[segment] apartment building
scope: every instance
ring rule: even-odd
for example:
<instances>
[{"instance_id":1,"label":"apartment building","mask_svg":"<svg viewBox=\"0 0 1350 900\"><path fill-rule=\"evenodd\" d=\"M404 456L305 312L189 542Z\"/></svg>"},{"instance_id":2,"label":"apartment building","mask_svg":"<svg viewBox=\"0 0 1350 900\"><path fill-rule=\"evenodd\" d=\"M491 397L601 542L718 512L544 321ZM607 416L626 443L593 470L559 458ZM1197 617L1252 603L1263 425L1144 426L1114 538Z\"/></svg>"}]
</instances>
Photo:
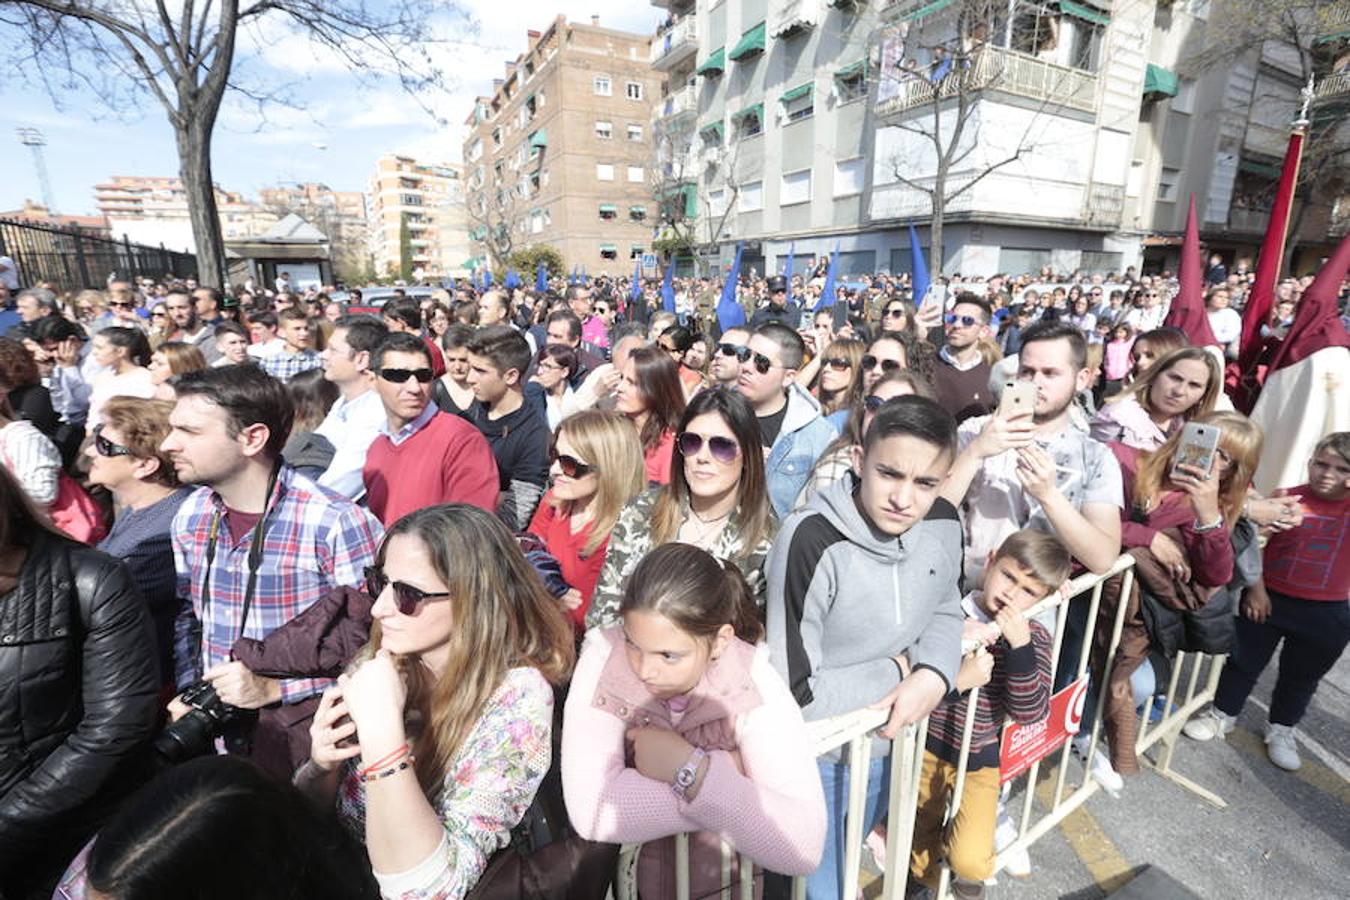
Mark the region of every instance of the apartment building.
<instances>
[{"instance_id":1,"label":"apartment building","mask_svg":"<svg viewBox=\"0 0 1350 900\"><path fill-rule=\"evenodd\" d=\"M105 216L76 215L53 213L45 205L26 198L19 209L4 211L0 209L0 220L14 220L52 227L68 229L77 229L87 234L100 237L112 236Z\"/></svg>"},{"instance_id":2,"label":"apartment building","mask_svg":"<svg viewBox=\"0 0 1350 900\"><path fill-rule=\"evenodd\" d=\"M130 222L189 222L186 190L178 177L132 176L113 176L110 180L95 186L96 202L100 213L114 224ZM215 195L223 238L230 239L257 236L267 231L281 218L263 206L249 201L240 193L225 190L216 185Z\"/></svg>"},{"instance_id":3,"label":"apartment building","mask_svg":"<svg viewBox=\"0 0 1350 900\"><path fill-rule=\"evenodd\" d=\"M423 163L406 156L386 155L377 159L375 172L369 184L367 213L370 253L375 271L381 275L399 275L402 266L401 229L406 220L410 240L409 270L417 281L429 281L466 275L471 254L465 210L461 166L443 163Z\"/></svg>"},{"instance_id":4,"label":"apartment building","mask_svg":"<svg viewBox=\"0 0 1350 900\"><path fill-rule=\"evenodd\" d=\"M878 4L841 0L651 0L672 14L653 47L653 65L669 72L662 121L670 138L665 172L683 181L692 235L702 255L704 271L730 260L738 241L744 247L743 266L761 273L782 271L790 248L795 252L796 272L838 246L843 275L873 270L886 261L882 240L868 222L865 190L872 140L868 102L871 48L879 22Z\"/></svg>"},{"instance_id":5,"label":"apartment building","mask_svg":"<svg viewBox=\"0 0 1350 900\"><path fill-rule=\"evenodd\" d=\"M366 214L365 195L359 191L335 191L325 184L312 182L283 185L262 189L259 194L262 205L270 211L282 216L295 213L327 237L331 245L333 265L339 280L350 282L359 281L369 262L369 235Z\"/></svg>"},{"instance_id":6,"label":"apartment building","mask_svg":"<svg viewBox=\"0 0 1350 900\"><path fill-rule=\"evenodd\" d=\"M478 98L468 119L469 133L464 144L466 204L474 261L501 268L510 252L535 244L547 244L561 252L566 267L583 267L590 275L631 273L635 260L651 250L655 212L652 189L651 113L664 77L651 67L651 37L603 27L596 16L586 25L558 16L544 31L527 31L527 48L494 83L493 95Z\"/></svg>"}]
</instances>

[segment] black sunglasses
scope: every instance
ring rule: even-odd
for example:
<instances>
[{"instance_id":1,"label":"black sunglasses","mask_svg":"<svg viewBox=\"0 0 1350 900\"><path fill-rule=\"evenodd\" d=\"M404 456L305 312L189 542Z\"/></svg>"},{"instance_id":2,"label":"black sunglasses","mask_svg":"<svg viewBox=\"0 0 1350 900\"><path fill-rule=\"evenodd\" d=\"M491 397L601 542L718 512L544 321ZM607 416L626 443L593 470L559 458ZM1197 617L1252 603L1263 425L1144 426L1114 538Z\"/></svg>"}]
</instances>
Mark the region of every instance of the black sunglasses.
<instances>
[{"instance_id":1,"label":"black sunglasses","mask_svg":"<svg viewBox=\"0 0 1350 900\"><path fill-rule=\"evenodd\" d=\"M566 477L575 479L582 478L596 471L596 466L584 463L572 456L564 454L558 454L555 449L550 449L550 463L557 462Z\"/></svg>"},{"instance_id":2,"label":"black sunglasses","mask_svg":"<svg viewBox=\"0 0 1350 900\"><path fill-rule=\"evenodd\" d=\"M134 308L134 302L130 301L109 301L108 305L110 308L127 309Z\"/></svg>"},{"instance_id":3,"label":"black sunglasses","mask_svg":"<svg viewBox=\"0 0 1350 900\"><path fill-rule=\"evenodd\" d=\"M377 372L382 379L395 384L403 384L410 378L415 378L419 384L427 384L434 378L434 371L429 368L408 369L400 368L382 368Z\"/></svg>"},{"instance_id":4,"label":"black sunglasses","mask_svg":"<svg viewBox=\"0 0 1350 900\"><path fill-rule=\"evenodd\" d=\"M129 456L133 454L130 448L114 443L102 435L103 424L99 424L94 430L94 447L99 456L106 457Z\"/></svg>"},{"instance_id":5,"label":"black sunglasses","mask_svg":"<svg viewBox=\"0 0 1350 900\"><path fill-rule=\"evenodd\" d=\"M847 358L835 357L831 357L824 361L826 366L837 371L842 371L851 368L852 364Z\"/></svg>"},{"instance_id":6,"label":"black sunglasses","mask_svg":"<svg viewBox=\"0 0 1350 900\"><path fill-rule=\"evenodd\" d=\"M702 435L692 432L681 432L677 437L677 446L681 455L687 458L697 456L703 448L706 441L710 454L715 461L724 464L732 463L739 455L741 449L735 440L722 436L712 436L705 439Z\"/></svg>"},{"instance_id":7,"label":"black sunglasses","mask_svg":"<svg viewBox=\"0 0 1350 900\"><path fill-rule=\"evenodd\" d=\"M748 360L752 362L754 367L759 374L765 374L772 368L779 367L769 358L762 353L754 352L750 352L747 347L747 357L741 357L740 361L743 363Z\"/></svg>"},{"instance_id":8,"label":"black sunglasses","mask_svg":"<svg viewBox=\"0 0 1350 900\"><path fill-rule=\"evenodd\" d=\"M959 316L953 313L949 313L944 316L944 322L949 325L954 325L959 322L963 327L971 327L981 322L977 317L966 315Z\"/></svg>"},{"instance_id":9,"label":"black sunglasses","mask_svg":"<svg viewBox=\"0 0 1350 900\"><path fill-rule=\"evenodd\" d=\"M863 370L868 371L874 370L879 365L882 371L888 374L900 370L902 367L899 361L890 359L884 360L880 360L875 356L871 354L867 354L862 357L861 363Z\"/></svg>"},{"instance_id":10,"label":"black sunglasses","mask_svg":"<svg viewBox=\"0 0 1350 900\"><path fill-rule=\"evenodd\" d=\"M884 398L874 395L869 395L864 398L863 403L867 413L875 414L886 401Z\"/></svg>"},{"instance_id":11,"label":"black sunglasses","mask_svg":"<svg viewBox=\"0 0 1350 900\"><path fill-rule=\"evenodd\" d=\"M884 318L899 318L905 315L905 310L900 307L887 309L883 313Z\"/></svg>"},{"instance_id":12,"label":"black sunglasses","mask_svg":"<svg viewBox=\"0 0 1350 900\"><path fill-rule=\"evenodd\" d=\"M746 361L750 357L751 352L747 346L727 343L718 343L718 352L724 356L737 358L741 362Z\"/></svg>"},{"instance_id":13,"label":"black sunglasses","mask_svg":"<svg viewBox=\"0 0 1350 900\"><path fill-rule=\"evenodd\" d=\"M429 593L400 581L390 582L380 566L371 566L364 569L366 591L373 598L378 599L386 587L393 585L395 603L400 613L409 616L415 614L421 603L427 600L447 598L451 596L449 592Z\"/></svg>"}]
</instances>

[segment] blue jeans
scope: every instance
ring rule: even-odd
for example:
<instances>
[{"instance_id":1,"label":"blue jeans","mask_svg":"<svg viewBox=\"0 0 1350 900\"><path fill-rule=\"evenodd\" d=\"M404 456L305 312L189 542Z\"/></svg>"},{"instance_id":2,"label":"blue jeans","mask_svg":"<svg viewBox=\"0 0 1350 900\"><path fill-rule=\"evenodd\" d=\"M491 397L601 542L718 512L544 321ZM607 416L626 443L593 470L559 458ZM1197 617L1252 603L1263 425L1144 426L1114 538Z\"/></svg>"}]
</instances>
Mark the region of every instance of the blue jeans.
<instances>
[{"instance_id":1,"label":"blue jeans","mask_svg":"<svg viewBox=\"0 0 1350 900\"><path fill-rule=\"evenodd\" d=\"M847 810L850 779L849 767L846 761L836 762L818 760L827 809L827 832L821 863L815 872L807 878L807 900L842 900L843 873L841 868L845 855L845 821ZM886 815L891 769L891 757L873 756L870 761L864 817L863 837Z\"/></svg>"}]
</instances>

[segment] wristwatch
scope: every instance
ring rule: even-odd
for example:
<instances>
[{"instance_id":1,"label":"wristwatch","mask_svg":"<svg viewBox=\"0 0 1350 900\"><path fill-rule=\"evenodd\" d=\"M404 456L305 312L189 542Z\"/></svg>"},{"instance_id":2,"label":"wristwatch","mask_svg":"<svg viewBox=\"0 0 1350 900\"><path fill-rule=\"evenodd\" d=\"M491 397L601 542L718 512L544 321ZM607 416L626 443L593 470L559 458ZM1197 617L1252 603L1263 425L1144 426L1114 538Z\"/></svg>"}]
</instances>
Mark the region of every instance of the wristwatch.
<instances>
[{"instance_id":1,"label":"wristwatch","mask_svg":"<svg viewBox=\"0 0 1350 900\"><path fill-rule=\"evenodd\" d=\"M699 768L704 759L708 757L708 753L701 748L695 747L689 758L676 772L671 786L674 793L682 799L688 799L687 794L696 781Z\"/></svg>"}]
</instances>

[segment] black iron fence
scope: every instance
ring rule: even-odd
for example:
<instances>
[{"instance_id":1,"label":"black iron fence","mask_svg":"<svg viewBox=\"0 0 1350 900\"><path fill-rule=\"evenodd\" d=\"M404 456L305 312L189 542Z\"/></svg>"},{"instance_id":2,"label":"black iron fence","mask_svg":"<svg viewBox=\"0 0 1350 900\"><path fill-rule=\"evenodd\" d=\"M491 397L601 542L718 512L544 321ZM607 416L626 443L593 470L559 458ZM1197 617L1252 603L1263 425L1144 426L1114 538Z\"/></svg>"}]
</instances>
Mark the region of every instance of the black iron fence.
<instances>
[{"instance_id":1,"label":"black iron fence","mask_svg":"<svg viewBox=\"0 0 1350 900\"><path fill-rule=\"evenodd\" d=\"M162 245L155 247L93 235L76 227L62 228L27 221L0 219L0 256L7 256L16 261L21 286L27 286L50 281L59 291L104 287L112 274L125 280L145 276L158 280L168 276L185 277L195 275L197 267L195 254L168 250Z\"/></svg>"}]
</instances>

